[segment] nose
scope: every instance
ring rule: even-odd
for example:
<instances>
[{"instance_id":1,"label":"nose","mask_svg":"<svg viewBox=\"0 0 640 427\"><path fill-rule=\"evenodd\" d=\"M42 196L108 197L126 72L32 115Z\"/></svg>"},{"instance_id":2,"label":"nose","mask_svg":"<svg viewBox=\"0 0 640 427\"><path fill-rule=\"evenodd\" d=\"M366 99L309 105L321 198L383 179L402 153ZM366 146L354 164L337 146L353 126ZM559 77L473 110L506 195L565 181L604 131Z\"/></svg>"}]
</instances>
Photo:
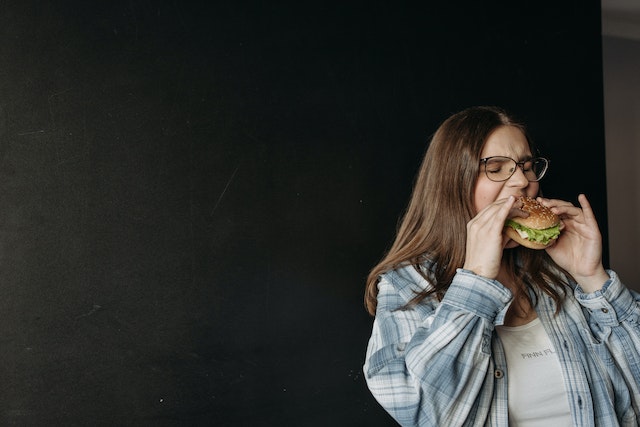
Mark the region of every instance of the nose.
<instances>
[{"instance_id":1,"label":"nose","mask_svg":"<svg viewBox=\"0 0 640 427\"><path fill-rule=\"evenodd\" d=\"M524 165L517 165L515 170L513 174L508 181L510 185L524 188L530 184L524 173Z\"/></svg>"}]
</instances>

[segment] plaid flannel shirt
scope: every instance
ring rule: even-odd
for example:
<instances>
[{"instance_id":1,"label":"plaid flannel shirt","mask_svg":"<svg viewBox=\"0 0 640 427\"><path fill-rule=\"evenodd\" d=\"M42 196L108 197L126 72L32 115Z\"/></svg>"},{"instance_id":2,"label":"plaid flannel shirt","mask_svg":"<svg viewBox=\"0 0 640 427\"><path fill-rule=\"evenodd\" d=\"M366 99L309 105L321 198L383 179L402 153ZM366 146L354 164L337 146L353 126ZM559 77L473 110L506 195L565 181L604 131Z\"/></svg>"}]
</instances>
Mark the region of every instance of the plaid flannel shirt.
<instances>
[{"instance_id":1,"label":"plaid flannel shirt","mask_svg":"<svg viewBox=\"0 0 640 427\"><path fill-rule=\"evenodd\" d=\"M481 277L465 270L459 270L441 302L432 297L409 309L403 308L418 292L431 286L412 265L383 274L379 283L378 306L367 351L364 372L369 389L378 401L402 426L508 426L507 388L508 374L504 352L493 326L501 325L512 298L510 291L498 282ZM610 278L601 290L586 295L576 283L573 294L567 295L557 316L555 302L545 294L538 299L536 311L555 348L562 370L574 427L638 426L640 419L640 294L626 288L613 271L608 271Z\"/></svg>"}]
</instances>

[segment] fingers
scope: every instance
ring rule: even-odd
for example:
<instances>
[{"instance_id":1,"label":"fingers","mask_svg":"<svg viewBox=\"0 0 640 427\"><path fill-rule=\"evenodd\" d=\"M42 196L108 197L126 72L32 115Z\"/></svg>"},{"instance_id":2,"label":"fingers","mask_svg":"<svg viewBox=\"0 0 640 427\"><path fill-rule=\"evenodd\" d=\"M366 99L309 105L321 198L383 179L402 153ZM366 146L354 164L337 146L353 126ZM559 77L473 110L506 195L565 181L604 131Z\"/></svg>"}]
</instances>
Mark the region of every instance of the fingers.
<instances>
[{"instance_id":1,"label":"fingers","mask_svg":"<svg viewBox=\"0 0 640 427\"><path fill-rule=\"evenodd\" d=\"M503 249L507 242L503 235L504 224L508 216L518 216L522 214L517 206L515 197L499 200L485 207L467 224L467 236L465 262L463 268L473 271L477 274L489 278L495 278L499 272Z\"/></svg>"},{"instance_id":2,"label":"fingers","mask_svg":"<svg viewBox=\"0 0 640 427\"><path fill-rule=\"evenodd\" d=\"M583 213L587 221L596 221L595 215L589 202L585 194L581 194L578 196L578 200L582 208Z\"/></svg>"},{"instance_id":3,"label":"fingers","mask_svg":"<svg viewBox=\"0 0 640 427\"><path fill-rule=\"evenodd\" d=\"M516 210L523 205L520 201L519 201L513 196L509 196L504 203L503 203L499 212L501 217L502 216L506 219L512 211L512 210Z\"/></svg>"},{"instance_id":4,"label":"fingers","mask_svg":"<svg viewBox=\"0 0 640 427\"><path fill-rule=\"evenodd\" d=\"M529 213L521 209L523 204L521 200L513 196L499 200L487 206L481 211L469 222L468 227L469 230L473 228L478 229L483 228L485 233L494 233L501 236L506 220L512 218L518 217L525 218L529 217Z\"/></svg>"},{"instance_id":5,"label":"fingers","mask_svg":"<svg viewBox=\"0 0 640 427\"><path fill-rule=\"evenodd\" d=\"M573 207L575 206L570 202L558 199L551 199L540 197L539 196L536 200L546 207L551 208Z\"/></svg>"},{"instance_id":6,"label":"fingers","mask_svg":"<svg viewBox=\"0 0 640 427\"><path fill-rule=\"evenodd\" d=\"M529 217L530 214L528 212L524 211L520 208L513 207L509 212L506 218L505 219L517 217L525 218Z\"/></svg>"},{"instance_id":7,"label":"fingers","mask_svg":"<svg viewBox=\"0 0 640 427\"><path fill-rule=\"evenodd\" d=\"M506 199L500 200L492 205L490 205L481 213L486 215L490 219L495 221L495 223L502 227L508 218L519 217L528 217L529 213L522 210L522 202L513 196L510 196ZM497 213L493 212L496 206L498 207Z\"/></svg>"},{"instance_id":8,"label":"fingers","mask_svg":"<svg viewBox=\"0 0 640 427\"><path fill-rule=\"evenodd\" d=\"M576 219L576 217L581 216L583 213L582 209L573 205L572 203L563 200L555 199L547 199L539 197L536 199L543 205L551 209L551 211L557 215L562 219L570 219L568 218Z\"/></svg>"},{"instance_id":9,"label":"fingers","mask_svg":"<svg viewBox=\"0 0 640 427\"><path fill-rule=\"evenodd\" d=\"M571 203L563 200L555 199L547 199L540 197L537 199L540 203L549 208L562 219L572 219L580 221L581 218L584 218L584 222L589 223L595 223L596 221L595 215L588 200L584 194L581 194L577 197L581 207L576 207Z\"/></svg>"},{"instance_id":10,"label":"fingers","mask_svg":"<svg viewBox=\"0 0 640 427\"><path fill-rule=\"evenodd\" d=\"M556 263L572 275L581 285L585 289L597 289L597 284L601 287L605 276L602 264L602 239L593 210L585 194L579 194L578 199L579 207L568 202L554 199L540 199L541 203L549 208L561 218L561 226L563 231L553 246L548 248L547 252Z\"/></svg>"}]
</instances>

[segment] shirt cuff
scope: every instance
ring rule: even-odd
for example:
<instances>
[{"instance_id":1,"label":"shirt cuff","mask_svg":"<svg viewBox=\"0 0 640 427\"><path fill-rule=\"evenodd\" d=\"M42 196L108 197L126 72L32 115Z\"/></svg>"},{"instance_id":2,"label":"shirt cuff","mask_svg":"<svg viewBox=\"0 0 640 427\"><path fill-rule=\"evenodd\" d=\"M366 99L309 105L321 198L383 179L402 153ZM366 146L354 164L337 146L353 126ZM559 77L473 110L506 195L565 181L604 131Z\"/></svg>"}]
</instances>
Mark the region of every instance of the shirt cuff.
<instances>
[{"instance_id":1,"label":"shirt cuff","mask_svg":"<svg viewBox=\"0 0 640 427\"><path fill-rule=\"evenodd\" d=\"M577 301L590 312L593 319L601 325L608 326L615 326L632 314L635 305L635 301L631 293L622 283L616 273L611 270L606 270L610 278L601 289L591 293L585 293L579 285L575 288L574 295Z\"/></svg>"},{"instance_id":2,"label":"shirt cuff","mask_svg":"<svg viewBox=\"0 0 640 427\"><path fill-rule=\"evenodd\" d=\"M450 306L473 313L488 320L493 323L497 321L500 323L508 306L512 299L512 295L510 291L496 280L489 279L479 276L468 270L458 269L456 275L446 292L441 304Z\"/></svg>"}]
</instances>

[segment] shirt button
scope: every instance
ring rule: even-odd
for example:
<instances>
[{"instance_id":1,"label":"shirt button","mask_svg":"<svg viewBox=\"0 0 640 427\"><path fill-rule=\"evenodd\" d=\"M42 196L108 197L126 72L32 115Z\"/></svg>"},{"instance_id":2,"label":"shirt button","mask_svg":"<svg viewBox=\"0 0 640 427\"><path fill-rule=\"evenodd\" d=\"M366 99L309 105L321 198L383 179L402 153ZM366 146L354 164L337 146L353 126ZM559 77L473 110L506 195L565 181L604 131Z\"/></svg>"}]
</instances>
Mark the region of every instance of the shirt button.
<instances>
[{"instance_id":1,"label":"shirt button","mask_svg":"<svg viewBox=\"0 0 640 427\"><path fill-rule=\"evenodd\" d=\"M608 309L607 308L603 308L600 310L604 313L608 313Z\"/></svg>"},{"instance_id":2,"label":"shirt button","mask_svg":"<svg viewBox=\"0 0 640 427\"><path fill-rule=\"evenodd\" d=\"M495 378L499 379L503 378L504 374L502 370L498 369L497 368L494 372L494 374Z\"/></svg>"}]
</instances>

